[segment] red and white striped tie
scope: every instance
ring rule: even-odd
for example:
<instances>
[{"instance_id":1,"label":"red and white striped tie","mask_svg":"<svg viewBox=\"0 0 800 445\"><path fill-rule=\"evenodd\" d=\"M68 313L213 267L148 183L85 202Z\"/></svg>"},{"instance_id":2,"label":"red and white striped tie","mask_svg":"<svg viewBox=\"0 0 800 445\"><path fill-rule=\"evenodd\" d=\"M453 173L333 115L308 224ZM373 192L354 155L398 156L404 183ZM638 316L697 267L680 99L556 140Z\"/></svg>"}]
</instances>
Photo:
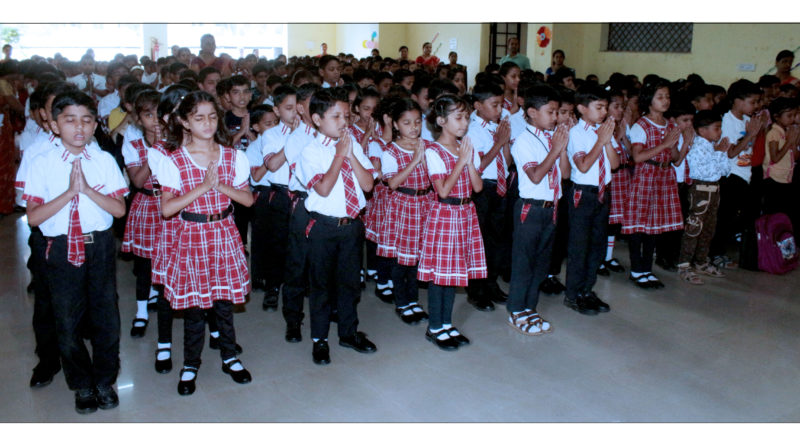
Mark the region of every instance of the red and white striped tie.
<instances>
[{"instance_id":1,"label":"red and white striped tie","mask_svg":"<svg viewBox=\"0 0 800 445\"><path fill-rule=\"evenodd\" d=\"M349 217L354 218L359 214L360 210L356 191L352 173L353 172L349 159L344 159L341 169L341 173L343 181L345 194L347 213Z\"/></svg>"},{"instance_id":2,"label":"red and white striped tie","mask_svg":"<svg viewBox=\"0 0 800 445\"><path fill-rule=\"evenodd\" d=\"M606 186L606 180L605 182L606 177L605 160L605 147L603 147L599 159L599 189L598 198L601 203L604 202L604 194Z\"/></svg>"},{"instance_id":3,"label":"red and white striped tie","mask_svg":"<svg viewBox=\"0 0 800 445\"><path fill-rule=\"evenodd\" d=\"M557 173L557 163L560 161L557 159L551 169L548 173L548 179L550 183L550 188L554 189L554 194L553 203L554 207L552 220L555 225L557 219L558 207L560 188L560 179ZM548 143L548 154L552 147L551 135L545 132L544 135L546 136Z\"/></svg>"},{"instance_id":4,"label":"red and white striped tie","mask_svg":"<svg viewBox=\"0 0 800 445\"><path fill-rule=\"evenodd\" d=\"M79 199L79 195L77 195L70 201L70 218L68 230L68 261L74 266L79 267L85 262L85 255L83 235L80 220L78 209Z\"/></svg>"},{"instance_id":5,"label":"red and white striped tie","mask_svg":"<svg viewBox=\"0 0 800 445\"><path fill-rule=\"evenodd\" d=\"M497 192L498 196L503 197L506 195L507 189L507 185L505 164L500 153L496 156L497 174Z\"/></svg>"}]
</instances>

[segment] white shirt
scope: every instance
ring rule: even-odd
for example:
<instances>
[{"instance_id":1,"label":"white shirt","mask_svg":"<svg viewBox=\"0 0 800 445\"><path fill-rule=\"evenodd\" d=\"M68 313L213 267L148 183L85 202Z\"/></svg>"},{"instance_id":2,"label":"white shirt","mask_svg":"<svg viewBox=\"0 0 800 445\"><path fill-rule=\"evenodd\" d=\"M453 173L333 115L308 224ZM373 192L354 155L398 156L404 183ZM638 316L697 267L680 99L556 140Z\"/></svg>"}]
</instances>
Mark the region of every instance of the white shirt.
<instances>
[{"instance_id":1,"label":"white shirt","mask_svg":"<svg viewBox=\"0 0 800 445\"><path fill-rule=\"evenodd\" d=\"M507 110L503 109L504 112L508 113L510 126L511 130L510 137L510 145L514 143L516 139L526 131L527 123L524 116L524 111L522 107L515 113L511 114Z\"/></svg>"},{"instance_id":2,"label":"white shirt","mask_svg":"<svg viewBox=\"0 0 800 445\"><path fill-rule=\"evenodd\" d=\"M44 151L31 161L30 173L25 183L23 199L43 204L51 201L59 196L69 188L73 160L79 157L84 175L89 186L103 194L114 197L127 195L128 190L121 172L112 155L101 150L95 142L90 142L77 157L58 144L60 149ZM105 230L111 227L114 217L84 194L80 192L78 207L82 233ZM69 203L39 226L45 237L52 237L67 234L70 223L70 213L71 205Z\"/></svg>"},{"instance_id":3,"label":"white shirt","mask_svg":"<svg viewBox=\"0 0 800 445\"><path fill-rule=\"evenodd\" d=\"M30 172L31 161L39 155L52 149L62 149L60 141L55 135L42 131L36 141L29 146L22 154L22 158L17 173L15 180L15 189L24 190L26 181Z\"/></svg>"},{"instance_id":4,"label":"white shirt","mask_svg":"<svg viewBox=\"0 0 800 445\"><path fill-rule=\"evenodd\" d=\"M310 212L317 212L324 215L337 218L348 217L344 185L342 177L343 173L341 170L328 196L324 197L318 194L313 187L330 168L333 163L338 139L332 139L319 133L309 145L302 150L296 171L298 177L305 185L308 191L308 197L305 202L306 209ZM371 163L359 148L357 141L351 136L354 155L362 167L370 171L375 178L376 174ZM358 209L363 209L366 205L366 199L353 169L351 174L358 200Z\"/></svg>"},{"instance_id":5,"label":"white shirt","mask_svg":"<svg viewBox=\"0 0 800 445\"><path fill-rule=\"evenodd\" d=\"M291 128L281 121L278 125L267 130L259 137L262 138L261 148L262 162L264 162L272 156L284 149L287 141L292 133ZM275 172L267 171L265 178L272 184L288 186L290 171L288 162L284 162Z\"/></svg>"},{"instance_id":6,"label":"white shirt","mask_svg":"<svg viewBox=\"0 0 800 445\"><path fill-rule=\"evenodd\" d=\"M28 117L26 120L26 123L22 133L18 136L19 148L23 153L25 149L35 142L39 134L44 132L40 126L33 119Z\"/></svg>"},{"instance_id":7,"label":"white shirt","mask_svg":"<svg viewBox=\"0 0 800 445\"><path fill-rule=\"evenodd\" d=\"M78 74L78 75L68 78L67 82L71 83L77 86L81 90L86 88L89 75L82 73ZM106 81L105 77L100 75L96 73L91 73L91 75L95 91L96 90L106 90Z\"/></svg>"},{"instance_id":8,"label":"white shirt","mask_svg":"<svg viewBox=\"0 0 800 445\"><path fill-rule=\"evenodd\" d=\"M432 131L432 126L427 119L427 115L422 114L422 121L421 132L420 137L425 140L431 142L435 141Z\"/></svg>"},{"instance_id":9,"label":"white shirt","mask_svg":"<svg viewBox=\"0 0 800 445\"><path fill-rule=\"evenodd\" d=\"M722 131L721 138L727 137L733 147L746 135L746 125L750 118L749 116L743 115L743 119L738 119L729 111L722 117ZM729 160L731 167L730 174L737 175L749 183L751 178L751 167L752 149L753 145L752 142L736 157Z\"/></svg>"},{"instance_id":10,"label":"white shirt","mask_svg":"<svg viewBox=\"0 0 800 445\"><path fill-rule=\"evenodd\" d=\"M675 171L677 183L685 183L686 162L685 158L678 166L672 165ZM683 145L684 139L682 133L679 137L677 148L681 154L680 150ZM688 150L692 147L690 146L684 150Z\"/></svg>"},{"instance_id":11,"label":"white shirt","mask_svg":"<svg viewBox=\"0 0 800 445\"><path fill-rule=\"evenodd\" d=\"M516 165L519 181L519 193L521 198L551 201L558 200L562 194L560 186L561 174L558 158L556 160L552 169L537 185L530 180L526 170L543 163L549 152L549 136L552 136L552 132L540 130L533 126L528 125L523 133L518 136L511 148L511 153ZM555 194L556 184L559 184L557 197Z\"/></svg>"},{"instance_id":12,"label":"white shirt","mask_svg":"<svg viewBox=\"0 0 800 445\"><path fill-rule=\"evenodd\" d=\"M260 180L256 181L253 177L252 174L255 169L265 166L264 158L262 154L263 132L253 141L249 144L245 151L245 154L248 160L251 169L250 184L253 186L268 186L271 184L267 178L268 171Z\"/></svg>"},{"instance_id":13,"label":"white shirt","mask_svg":"<svg viewBox=\"0 0 800 445\"><path fill-rule=\"evenodd\" d=\"M98 115L102 118L107 118L110 114L113 109L119 106L120 102L119 92L116 90L101 98L98 102Z\"/></svg>"},{"instance_id":14,"label":"white shirt","mask_svg":"<svg viewBox=\"0 0 800 445\"><path fill-rule=\"evenodd\" d=\"M158 79L158 72L153 72L152 74L148 74L145 72L142 77L142 82L149 85L151 84Z\"/></svg>"},{"instance_id":15,"label":"white shirt","mask_svg":"<svg viewBox=\"0 0 800 445\"><path fill-rule=\"evenodd\" d=\"M575 156L580 154L587 155L592 149L597 141L598 136L595 131L599 128L600 124L590 125L581 118L576 125L569 131L569 140L567 148L567 152L571 167L570 179L576 184L595 186L599 186L599 171L600 157L598 157L586 173L581 172L577 167L575 160ZM605 149L603 149L601 155L604 159L605 175L605 184L610 183L612 178L611 165ZM618 147L618 143L611 137L611 144L614 148Z\"/></svg>"},{"instance_id":16,"label":"white shirt","mask_svg":"<svg viewBox=\"0 0 800 445\"><path fill-rule=\"evenodd\" d=\"M290 191L303 192L307 191L304 183L300 181L297 175L297 164L303 149L314 141L316 132L314 128L301 121L300 125L291 134L287 140L285 146L284 151L290 170L290 176L289 187Z\"/></svg>"},{"instance_id":17,"label":"white shirt","mask_svg":"<svg viewBox=\"0 0 800 445\"><path fill-rule=\"evenodd\" d=\"M496 131L498 124L486 121L474 112L470 118L469 128L467 134L473 145L473 149L478 155L475 165L476 169L480 169L481 162L480 158L488 153L494 144L494 132ZM485 169L480 176L487 180L497 180L498 176L497 160L495 158ZM502 148L497 155L506 165Z\"/></svg>"}]
</instances>

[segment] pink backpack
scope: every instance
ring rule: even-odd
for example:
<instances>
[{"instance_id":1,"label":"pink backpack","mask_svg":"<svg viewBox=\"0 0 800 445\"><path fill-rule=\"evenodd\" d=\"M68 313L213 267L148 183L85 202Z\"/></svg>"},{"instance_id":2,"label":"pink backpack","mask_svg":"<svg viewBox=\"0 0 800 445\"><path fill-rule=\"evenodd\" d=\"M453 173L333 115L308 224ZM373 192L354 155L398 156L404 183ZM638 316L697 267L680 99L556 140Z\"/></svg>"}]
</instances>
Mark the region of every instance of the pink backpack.
<instances>
[{"instance_id":1,"label":"pink backpack","mask_svg":"<svg viewBox=\"0 0 800 445\"><path fill-rule=\"evenodd\" d=\"M798 267L798 253L791 223L787 215L782 213L764 215L756 220L756 227L758 247L758 265L760 270L774 274L784 274Z\"/></svg>"}]
</instances>

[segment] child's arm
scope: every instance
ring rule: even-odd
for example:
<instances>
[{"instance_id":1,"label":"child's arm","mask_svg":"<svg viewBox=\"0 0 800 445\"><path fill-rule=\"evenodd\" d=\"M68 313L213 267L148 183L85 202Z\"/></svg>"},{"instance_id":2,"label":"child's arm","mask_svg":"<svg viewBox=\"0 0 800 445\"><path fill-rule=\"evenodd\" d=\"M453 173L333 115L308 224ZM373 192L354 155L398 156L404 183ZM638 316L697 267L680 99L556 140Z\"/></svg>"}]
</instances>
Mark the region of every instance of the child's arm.
<instances>
[{"instance_id":1,"label":"child's arm","mask_svg":"<svg viewBox=\"0 0 800 445\"><path fill-rule=\"evenodd\" d=\"M254 201L253 193L246 189L242 190L223 183L219 183L214 189L219 192L224 194L233 200L246 207L249 207L253 205Z\"/></svg>"},{"instance_id":2,"label":"child's arm","mask_svg":"<svg viewBox=\"0 0 800 445\"><path fill-rule=\"evenodd\" d=\"M766 118L763 113L757 115L748 121L745 127L746 134L739 141L735 146L732 146L728 153L728 157L732 159L738 156L756 137L763 128L766 123Z\"/></svg>"},{"instance_id":3,"label":"child's arm","mask_svg":"<svg viewBox=\"0 0 800 445\"><path fill-rule=\"evenodd\" d=\"M495 158L508 142L510 137L510 125L507 119L503 119L498 126L494 136L494 144L488 152L480 158L481 160L479 170L483 171L494 162ZM507 155L506 162L508 162L509 155Z\"/></svg>"},{"instance_id":4,"label":"child's arm","mask_svg":"<svg viewBox=\"0 0 800 445\"><path fill-rule=\"evenodd\" d=\"M674 128L668 132L660 144L653 148L648 150L644 145L635 142L632 147L632 156L635 163L641 163L651 159L666 149L672 149L677 143L681 132L676 128Z\"/></svg>"},{"instance_id":5,"label":"child's arm","mask_svg":"<svg viewBox=\"0 0 800 445\"><path fill-rule=\"evenodd\" d=\"M28 199L27 203L26 214L28 219L28 223L33 227L38 226L56 214L76 196L80 191L80 183L78 178L76 165L74 163L70 175L70 184L68 189L60 195L54 199L45 203L39 203Z\"/></svg>"},{"instance_id":6,"label":"child's arm","mask_svg":"<svg viewBox=\"0 0 800 445\"><path fill-rule=\"evenodd\" d=\"M387 180L389 186L392 190L396 189L405 182L420 162L422 162L424 158L424 143L420 138L419 145L416 151L411 162L403 169Z\"/></svg>"},{"instance_id":7,"label":"child's arm","mask_svg":"<svg viewBox=\"0 0 800 445\"><path fill-rule=\"evenodd\" d=\"M780 146L780 141L770 141L768 147L770 154L770 163L774 164L778 162L788 153L792 146L786 140L782 146Z\"/></svg>"},{"instance_id":8,"label":"child's arm","mask_svg":"<svg viewBox=\"0 0 800 445\"><path fill-rule=\"evenodd\" d=\"M171 192L162 189L161 203L162 215L167 218L181 211L195 200L207 192L216 187L219 183L219 179L217 170L218 166L216 161L212 161L209 165L202 183L184 195L176 196Z\"/></svg>"},{"instance_id":9,"label":"child's arm","mask_svg":"<svg viewBox=\"0 0 800 445\"><path fill-rule=\"evenodd\" d=\"M432 181L433 182L440 198L447 198L458 180L463 170L467 165L472 163L473 158L472 145L467 136L462 142L462 149L457 160L452 172L444 179L439 178ZM470 174L470 180L472 184L472 174ZM468 150L469 152L469 156L465 155ZM482 188L482 180L481 185Z\"/></svg>"},{"instance_id":10,"label":"child's arm","mask_svg":"<svg viewBox=\"0 0 800 445\"><path fill-rule=\"evenodd\" d=\"M563 167L563 161L566 157L562 156L566 149L569 136L564 125L558 127L551 138L551 149L543 161L537 165L526 169L525 172L530 180L535 184L539 184L548 174L556 162L561 162L560 167Z\"/></svg>"},{"instance_id":11,"label":"child's arm","mask_svg":"<svg viewBox=\"0 0 800 445\"><path fill-rule=\"evenodd\" d=\"M278 152L273 154L266 160L265 165L270 172L274 172L278 170L286 161L285 153L284 152L284 148L281 148Z\"/></svg>"},{"instance_id":12,"label":"child's arm","mask_svg":"<svg viewBox=\"0 0 800 445\"><path fill-rule=\"evenodd\" d=\"M318 182L313 185L314 190L321 196L326 197L329 195L338 178L343 162L348 156L348 150L352 148L350 143L343 137L337 142L336 149L336 153L330 167ZM350 139L348 135L346 139Z\"/></svg>"},{"instance_id":13,"label":"child's arm","mask_svg":"<svg viewBox=\"0 0 800 445\"><path fill-rule=\"evenodd\" d=\"M146 160L141 166L131 166L127 167L128 174L132 184L139 189L143 188L145 183L152 173Z\"/></svg>"},{"instance_id":14,"label":"child's arm","mask_svg":"<svg viewBox=\"0 0 800 445\"><path fill-rule=\"evenodd\" d=\"M344 137L350 147L347 155L352 169L361 188L365 192L369 192L373 189L374 183L374 179L371 172L366 168L362 164L355 154L353 147L352 138L347 132Z\"/></svg>"},{"instance_id":15,"label":"child's arm","mask_svg":"<svg viewBox=\"0 0 800 445\"><path fill-rule=\"evenodd\" d=\"M613 118L609 118L600 126L597 132L597 140L591 150L585 156L574 156L575 165L582 173L586 173L600 156L605 145L610 145L610 140L614 127L614 122Z\"/></svg>"},{"instance_id":16,"label":"child's arm","mask_svg":"<svg viewBox=\"0 0 800 445\"><path fill-rule=\"evenodd\" d=\"M674 152L673 154L673 164L677 166L681 164L685 159L690 149L696 135L693 127L689 127L682 132L683 139L683 143L680 150L678 152L676 157Z\"/></svg>"}]
</instances>

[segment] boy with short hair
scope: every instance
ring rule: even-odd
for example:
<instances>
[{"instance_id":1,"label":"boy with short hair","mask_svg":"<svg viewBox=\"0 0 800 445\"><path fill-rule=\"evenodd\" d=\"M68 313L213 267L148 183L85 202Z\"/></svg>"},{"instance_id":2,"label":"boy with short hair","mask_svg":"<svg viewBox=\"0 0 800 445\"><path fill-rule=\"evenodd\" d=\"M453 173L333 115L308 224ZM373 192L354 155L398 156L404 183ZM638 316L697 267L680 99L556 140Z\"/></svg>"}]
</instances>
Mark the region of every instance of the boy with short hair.
<instances>
[{"instance_id":1,"label":"boy with short hair","mask_svg":"<svg viewBox=\"0 0 800 445\"><path fill-rule=\"evenodd\" d=\"M612 170L619 166L619 157L616 150L618 145L612 136L615 125L614 118L606 119L608 103L606 91L598 87L588 87L576 93L575 98L580 119L570 132L567 150L571 166L572 192L567 195L569 226L565 306L585 315L593 315L611 310L609 305L599 299L592 289L597 280L597 271L605 256L607 244L606 230L609 216Z\"/></svg>"},{"instance_id":2,"label":"boy with short hair","mask_svg":"<svg viewBox=\"0 0 800 445\"><path fill-rule=\"evenodd\" d=\"M309 303L311 314L311 336L314 341L312 356L314 363L322 365L330 363L329 347L327 341L331 311L329 302L335 300L338 311L339 344L362 353L376 352L376 346L367 339L365 334L358 330L357 304L360 293L361 249L363 244L364 228L359 215L367 203L363 193L371 191L375 175L372 165L348 130L349 103L323 89L312 96L310 104L310 114L317 131L316 139L302 151L297 169L298 176L308 190L308 197L304 204L311 217L305 231L309 245L309 266L310 288ZM331 292L335 292L336 298L332 298Z\"/></svg>"},{"instance_id":3,"label":"boy with short hair","mask_svg":"<svg viewBox=\"0 0 800 445\"><path fill-rule=\"evenodd\" d=\"M323 55L320 59L318 72L322 79L322 88L328 88L342 85L341 84L340 73L340 63L337 57L332 55Z\"/></svg>"},{"instance_id":4,"label":"boy with short hair","mask_svg":"<svg viewBox=\"0 0 800 445\"><path fill-rule=\"evenodd\" d=\"M198 82L200 89L216 97L217 94L216 87L221 79L221 72L216 68L212 66L207 66L199 71L198 76Z\"/></svg>"},{"instance_id":5,"label":"boy with short hair","mask_svg":"<svg viewBox=\"0 0 800 445\"><path fill-rule=\"evenodd\" d=\"M519 175L519 198L514 206L513 218L514 224L510 289L507 305L509 314L508 323L517 331L526 335L537 335L552 331L551 325L538 314L539 287L547 275L555 235L558 201L562 194L561 179L570 175L570 166L566 151L569 136L566 124L556 127L559 96L555 90L547 86L537 86L523 90L524 100L523 108L527 125L510 149Z\"/></svg>"},{"instance_id":6,"label":"boy with short hair","mask_svg":"<svg viewBox=\"0 0 800 445\"><path fill-rule=\"evenodd\" d=\"M476 85L473 91L473 106L476 111L472 114L467 134L481 162L476 162L476 168L483 180L483 189L473 197L486 252L488 274L486 280L471 280L468 290L470 303L477 309L483 311L494 311L493 301L501 304L506 302L507 297L497 283L504 251L507 247L503 241L504 218L506 207L507 178L510 161L510 122L506 119L500 120L503 101L503 88L493 83L487 82Z\"/></svg>"},{"instance_id":7,"label":"boy with short hair","mask_svg":"<svg viewBox=\"0 0 800 445\"><path fill-rule=\"evenodd\" d=\"M113 157L91 142L96 125L97 112L93 100L86 94L74 91L61 94L54 98L52 107L53 129L59 136L59 149L46 151L33 160L24 190L29 224L40 228L48 243L46 265L60 352L68 386L75 391L75 409L82 414L93 412L98 408L110 409L118 406L118 398L113 388L119 368L120 319L116 294L115 241L111 228L114 217L122 217L125 213L124 195L129 193L125 181ZM90 333L93 353L90 358L82 337L84 331Z\"/></svg>"},{"instance_id":8,"label":"boy with short hair","mask_svg":"<svg viewBox=\"0 0 800 445\"><path fill-rule=\"evenodd\" d=\"M720 141L722 120L719 114L709 110L700 110L694 118L694 127L697 134L693 140L691 149L685 159L689 167L689 177L692 181L689 187L689 201L690 205L681 242L681 248L678 260L678 272L681 279L689 283L698 285L704 282L696 275L695 270L710 276L725 276L722 272L709 262L708 254L717 221L717 211L720 199L719 180L730 172L730 166L727 154L730 144L726 138ZM690 269L694 262L694 270Z\"/></svg>"}]
</instances>

